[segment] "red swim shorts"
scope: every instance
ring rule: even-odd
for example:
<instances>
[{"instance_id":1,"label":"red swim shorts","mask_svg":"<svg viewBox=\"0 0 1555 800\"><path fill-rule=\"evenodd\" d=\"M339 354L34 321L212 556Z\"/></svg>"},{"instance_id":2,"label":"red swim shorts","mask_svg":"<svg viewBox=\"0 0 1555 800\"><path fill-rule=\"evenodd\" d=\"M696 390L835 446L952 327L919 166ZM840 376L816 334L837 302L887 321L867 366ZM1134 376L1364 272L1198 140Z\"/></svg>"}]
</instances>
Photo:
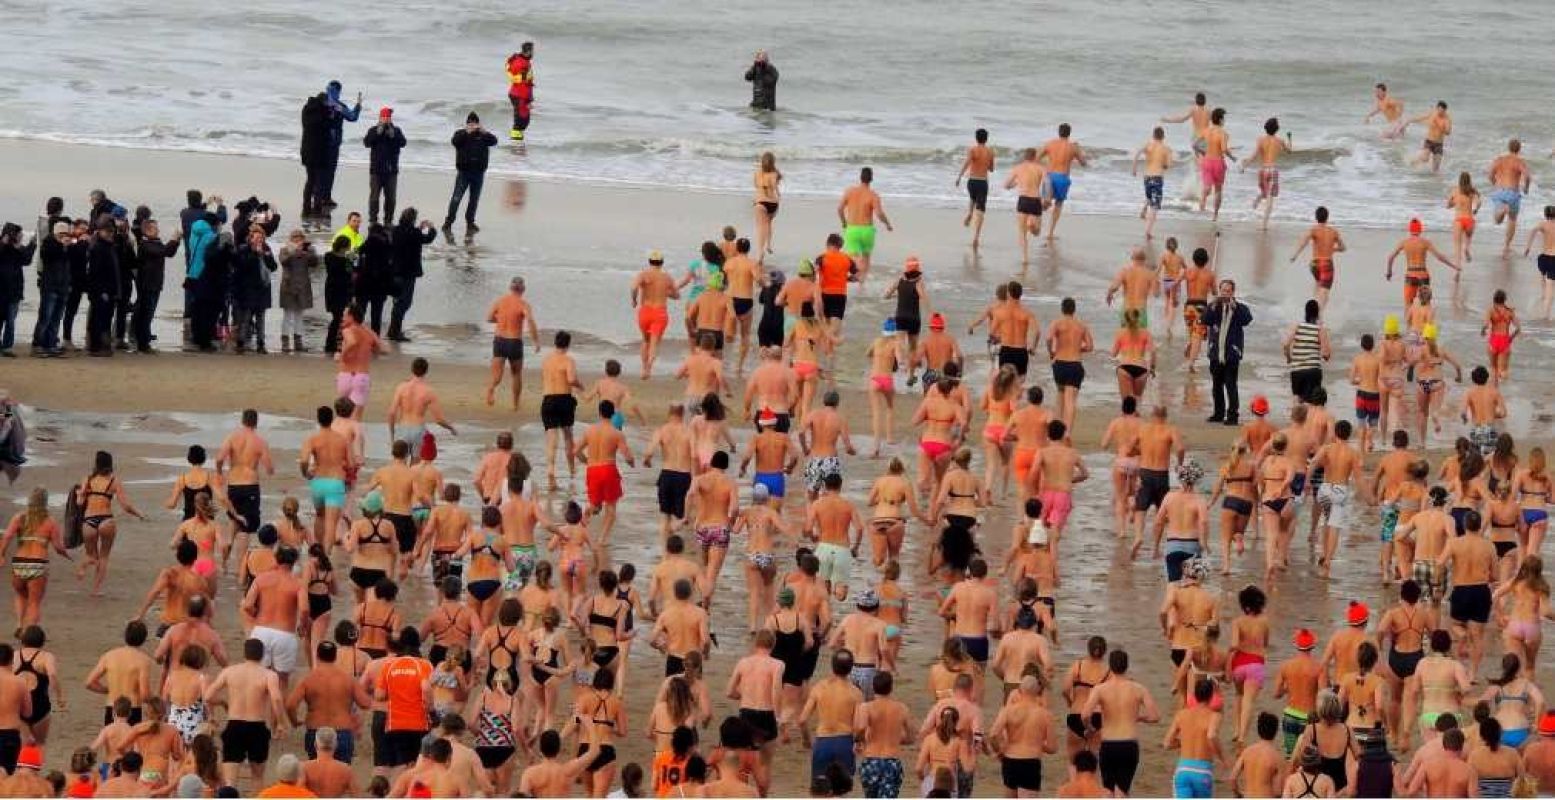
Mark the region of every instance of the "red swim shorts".
<instances>
[{"instance_id":1,"label":"red swim shorts","mask_svg":"<svg viewBox=\"0 0 1555 800\"><path fill-rule=\"evenodd\" d=\"M623 495L622 479L618 469L614 463L589 465L586 471L586 483L587 495L590 505L596 508L606 504L613 504L619 501Z\"/></svg>"}]
</instances>

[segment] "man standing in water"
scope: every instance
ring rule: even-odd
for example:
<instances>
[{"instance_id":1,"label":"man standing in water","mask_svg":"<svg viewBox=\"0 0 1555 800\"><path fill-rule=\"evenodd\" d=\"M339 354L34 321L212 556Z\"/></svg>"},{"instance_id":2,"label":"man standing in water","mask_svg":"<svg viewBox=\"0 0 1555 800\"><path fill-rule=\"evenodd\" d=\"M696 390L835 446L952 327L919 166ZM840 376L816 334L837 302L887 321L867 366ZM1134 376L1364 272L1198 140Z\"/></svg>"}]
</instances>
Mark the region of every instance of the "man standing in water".
<instances>
[{"instance_id":1,"label":"man standing in water","mask_svg":"<svg viewBox=\"0 0 1555 800\"><path fill-rule=\"evenodd\" d=\"M1433 110L1419 117L1411 119L1400 128L1400 134L1412 123L1426 123L1427 129L1420 152L1410 162L1411 167L1430 161L1433 174L1439 172L1440 165L1444 149L1445 138L1452 133L1452 120L1447 111L1448 105L1443 101L1439 101Z\"/></svg>"},{"instance_id":2,"label":"man standing in water","mask_svg":"<svg viewBox=\"0 0 1555 800\"><path fill-rule=\"evenodd\" d=\"M1055 238L1057 225L1070 188L1071 181L1069 173L1074 164L1087 165L1083 152L1078 145L1070 140L1071 128L1068 123L1061 123L1058 128L1058 136L1048 141L1044 146L1041 160L1046 162L1053 207L1047 238L1050 242Z\"/></svg>"},{"instance_id":3,"label":"man standing in water","mask_svg":"<svg viewBox=\"0 0 1555 800\"><path fill-rule=\"evenodd\" d=\"M466 234L473 234L479 231L475 220L486 171L488 167L490 149L498 144L496 137L482 127L479 116L472 110L467 116L465 126L454 133L451 138L451 143L455 150L456 179L442 229L446 236L451 237L452 227L466 192L471 196L465 210Z\"/></svg>"},{"instance_id":4,"label":"man standing in water","mask_svg":"<svg viewBox=\"0 0 1555 800\"><path fill-rule=\"evenodd\" d=\"M974 133L975 144L968 148L956 182L959 187L964 176L970 205L963 221L963 227L973 227L972 249L978 250L985 213L988 190L988 177L995 164L994 152L987 146L988 134L986 129L979 128Z\"/></svg>"},{"instance_id":5,"label":"man standing in water","mask_svg":"<svg viewBox=\"0 0 1555 800\"><path fill-rule=\"evenodd\" d=\"M879 195L872 189L873 171L871 167L863 167L860 173L859 183L845 191L837 208L839 220L844 227L844 252L853 257L859 264L858 280L861 284L867 277L875 244L876 229L874 223L877 218L889 232L894 230L885 212Z\"/></svg>"},{"instance_id":6,"label":"man standing in water","mask_svg":"<svg viewBox=\"0 0 1555 800\"><path fill-rule=\"evenodd\" d=\"M1017 190L1016 208L1022 266L1029 264L1028 237L1040 234L1041 215L1050 195L1051 186L1047 171L1038 161L1037 152L1033 147L1023 151L1022 161L1013 168L1004 186L1007 190L1013 188Z\"/></svg>"},{"instance_id":7,"label":"man standing in water","mask_svg":"<svg viewBox=\"0 0 1555 800\"><path fill-rule=\"evenodd\" d=\"M320 212L326 212L336 207L332 192L343 136L343 123L358 121L362 103L362 95L358 91L354 105L349 106L341 99L342 85L337 79L328 83L326 90L326 107L328 114L328 133L320 183L316 188Z\"/></svg>"},{"instance_id":8,"label":"man standing in water","mask_svg":"<svg viewBox=\"0 0 1555 800\"><path fill-rule=\"evenodd\" d=\"M1507 151L1492 162L1489 171L1489 179L1495 187L1489 196L1494 210L1494 222L1499 225L1505 220L1506 226L1502 257L1509 256L1516 231L1521 199L1530 189L1531 175L1526 163L1520 156L1521 142L1514 138L1508 142Z\"/></svg>"},{"instance_id":9,"label":"man standing in water","mask_svg":"<svg viewBox=\"0 0 1555 800\"><path fill-rule=\"evenodd\" d=\"M509 83L508 97L513 108L513 122L509 137L515 141L523 141L530 119L533 100L534 79L532 61L534 53L532 42L523 42L519 52L510 55L506 63L506 72Z\"/></svg>"},{"instance_id":10,"label":"man standing in water","mask_svg":"<svg viewBox=\"0 0 1555 800\"><path fill-rule=\"evenodd\" d=\"M753 110L766 111L775 111L776 106L775 94L780 72L771 63L766 50L758 50L754 55L753 63L744 76L746 81L752 83L752 98L750 106Z\"/></svg>"}]
</instances>

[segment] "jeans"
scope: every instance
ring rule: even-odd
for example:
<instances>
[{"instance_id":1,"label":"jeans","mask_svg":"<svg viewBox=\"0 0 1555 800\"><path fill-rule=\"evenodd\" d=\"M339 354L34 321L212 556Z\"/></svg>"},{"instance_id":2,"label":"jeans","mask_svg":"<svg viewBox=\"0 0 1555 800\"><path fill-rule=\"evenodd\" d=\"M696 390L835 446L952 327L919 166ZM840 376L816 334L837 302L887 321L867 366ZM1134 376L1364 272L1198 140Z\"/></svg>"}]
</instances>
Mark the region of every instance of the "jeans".
<instances>
[{"instance_id":1,"label":"jeans","mask_svg":"<svg viewBox=\"0 0 1555 800\"><path fill-rule=\"evenodd\" d=\"M476 214L484 179L484 171L471 171L459 170L457 174L452 194L445 219L445 225L451 225L457 217L459 206L467 190L470 195L469 203L466 208L465 221L471 224L475 223Z\"/></svg>"},{"instance_id":2,"label":"jeans","mask_svg":"<svg viewBox=\"0 0 1555 800\"><path fill-rule=\"evenodd\" d=\"M151 325L155 315L160 296L160 290L149 290L143 289L137 292L133 321L133 338L137 347L142 350L150 349L152 340L151 335Z\"/></svg>"},{"instance_id":3,"label":"jeans","mask_svg":"<svg viewBox=\"0 0 1555 800\"><path fill-rule=\"evenodd\" d=\"M257 348L265 349L265 309L251 309L240 307L234 307L234 325L236 329L237 348L241 349L247 346L252 338Z\"/></svg>"},{"instance_id":4,"label":"jeans","mask_svg":"<svg viewBox=\"0 0 1555 800\"><path fill-rule=\"evenodd\" d=\"M112 351L112 325L117 299L112 296L90 296L87 321L86 346L90 352Z\"/></svg>"},{"instance_id":5,"label":"jeans","mask_svg":"<svg viewBox=\"0 0 1555 800\"><path fill-rule=\"evenodd\" d=\"M404 319L413 302L416 279L412 278L403 278L401 291L394 297L394 303L392 309L388 335L392 338L402 335L402 327Z\"/></svg>"},{"instance_id":6,"label":"jeans","mask_svg":"<svg viewBox=\"0 0 1555 800\"><path fill-rule=\"evenodd\" d=\"M20 305L20 299L9 301L0 301L0 351L9 351L14 347L16 321Z\"/></svg>"},{"instance_id":7,"label":"jeans","mask_svg":"<svg viewBox=\"0 0 1555 800\"><path fill-rule=\"evenodd\" d=\"M396 206L397 188L397 173L379 174L372 172L369 176L369 200L368 205L370 222L377 222L379 218L380 193L382 197L385 223L392 225Z\"/></svg>"},{"instance_id":8,"label":"jeans","mask_svg":"<svg viewBox=\"0 0 1555 800\"><path fill-rule=\"evenodd\" d=\"M69 296L69 291L45 290L40 295L38 314L32 341L34 349L52 350L60 348L60 330Z\"/></svg>"},{"instance_id":9,"label":"jeans","mask_svg":"<svg viewBox=\"0 0 1555 800\"><path fill-rule=\"evenodd\" d=\"M74 323L85 294L84 290L72 288L69 293L63 316L63 326L64 338L68 341L73 341L73 335Z\"/></svg>"},{"instance_id":10,"label":"jeans","mask_svg":"<svg viewBox=\"0 0 1555 800\"><path fill-rule=\"evenodd\" d=\"M1238 384L1239 361L1227 362L1210 361L1210 374L1211 372L1214 416L1235 418L1238 414L1239 404Z\"/></svg>"}]
</instances>

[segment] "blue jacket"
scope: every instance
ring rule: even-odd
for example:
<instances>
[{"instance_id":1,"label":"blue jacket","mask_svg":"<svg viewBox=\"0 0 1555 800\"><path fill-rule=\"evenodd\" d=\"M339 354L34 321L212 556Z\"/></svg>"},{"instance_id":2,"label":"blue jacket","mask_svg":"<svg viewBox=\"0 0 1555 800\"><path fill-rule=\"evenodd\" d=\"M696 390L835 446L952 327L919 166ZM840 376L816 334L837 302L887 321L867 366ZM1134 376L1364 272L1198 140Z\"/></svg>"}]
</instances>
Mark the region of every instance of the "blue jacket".
<instances>
[{"instance_id":1,"label":"blue jacket","mask_svg":"<svg viewBox=\"0 0 1555 800\"><path fill-rule=\"evenodd\" d=\"M331 86L326 90L329 115L330 135L330 145L337 153L342 142L344 121L357 122L361 108L360 102L353 106L349 106L341 99L339 87Z\"/></svg>"},{"instance_id":2,"label":"blue jacket","mask_svg":"<svg viewBox=\"0 0 1555 800\"><path fill-rule=\"evenodd\" d=\"M216 233L208 222L202 218L192 224L186 246L189 259L187 275L190 280L198 280L205 270L207 254L216 237Z\"/></svg>"},{"instance_id":3,"label":"blue jacket","mask_svg":"<svg viewBox=\"0 0 1555 800\"><path fill-rule=\"evenodd\" d=\"M1222 303L1218 298L1214 298L1200 317L1200 321L1207 327L1208 357L1212 363L1234 364L1241 362L1244 352L1244 329L1253 319L1250 309L1244 304L1238 301L1233 301L1233 307L1228 316L1224 311ZM1225 332L1226 344L1226 353L1219 352L1222 325L1228 326Z\"/></svg>"}]
</instances>

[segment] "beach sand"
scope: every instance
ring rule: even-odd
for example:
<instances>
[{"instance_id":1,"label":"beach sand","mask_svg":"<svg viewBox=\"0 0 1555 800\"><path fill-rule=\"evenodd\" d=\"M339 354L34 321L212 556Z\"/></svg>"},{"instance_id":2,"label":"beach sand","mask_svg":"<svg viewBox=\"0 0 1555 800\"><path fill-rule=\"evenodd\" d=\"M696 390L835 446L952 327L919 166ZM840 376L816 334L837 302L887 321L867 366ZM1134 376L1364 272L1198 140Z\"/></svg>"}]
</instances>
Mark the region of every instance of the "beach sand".
<instances>
[{"instance_id":1,"label":"beach sand","mask_svg":"<svg viewBox=\"0 0 1555 800\"><path fill-rule=\"evenodd\" d=\"M56 713L47 764L58 768L96 732L100 699L85 692L81 682L100 653L118 642L121 627L170 555L165 547L178 518L159 507L190 443L215 448L245 406L259 409L279 467L265 487L265 516L273 519L284 493L302 491L294 459L315 407L332 399L333 365L319 356L195 356L169 352L156 356L0 361L0 386L28 406L33 461L7 495L19 506L34 484L61 494L87 471L94 449L112 450L131 497L152 521L120 517L121 532L105 599L93 600L57 561L44 619L67 689L69 710ZM626 287L647 249L664 248L674 268L726 222L748 228L749 201L738 196L494 180L488 183L477 240L432 245L409 331L416 341L377 361L367 420L379 424L391 390L418 354L433 359L431 381L462 435L440 437L440 465L450 481L468 482L477 458L499 430L514 430L520 450L544 468L534 370L519 414L483 406L488 334L479 319L513 274L525 275L545 341L562 326L579 333L576 351L585 385L600 373L602 358L617 357L634 376L637 352ZM1110 277L1141 237L1136 219L1066 216L1055 247L1033 247L1033 264L1020 269L1009 214L991 215L981 257L970 255L958 213L921 209L887 199L898 233L881 232L875 270L863 293L881 293L908 253L922 257L934 304L961 333L1001 280L1022 279L1030 306L1046 323L1064 295L1074 295L1106 350L1114 317L1100 302ZM1095 447L1118 398L1104 357L1092 356L1075 437L1095 478L1081 485L1063 549L1057 665L1065 670L1094 632L1131 651L1137 677L1170 714L1170 663L1153 614L1164 587L1159 561L1132 560L1111 529L1107 456ZM0 216L28 227L47 195L64 193L71 211L96 187L128 207L147 199L162 219L174 218L185 189L198 187L233 201L257 193L290 217L301 168L282 161L12 142L0 143ZM1256 390L1270 393L1279 422L1289 403L1278 341L1310 290L1305 264L1286 266L1300 229L1223 227L1221 273L1236 278L1255 315L1243 383L1243 406ZM1300 624L1325 635L1339 625L1348 599L1365 600L1378 616L1393 596L1376 582L1376 514L1368 507L1345 536L1332 581L1320 582L1303 552L1305 516L1298 526L1293 569L1273 586L1274 662L1289 656L1288 633ZM1350 399L1343 375L1357 337L1399 306L1399 288L1382 280L1382 263L1401 231L1350 230L1329 315L1337 353L1327 375L1332 411L1347 418ZM1445 345L1470 366L1484 353L1477 326L1491 290L1504 285L1522 306L1538 296L1532 264L1491 258L1499 230L1486 226L1457 307L1441 300ZM1230 441L1231 431L1199 422L1208 412L1208 377L1182 369L1179 322L1148 399L1167 405L1187 436L1192 456L1211 467ZM921 688L940 644L941 625L928 617L924 561L933 533L914 524L904 555L904 581L916 601L896 693L919 715L929 706ZM1548 442L1548 327L1535 324L1515 360L1508 428L1525 448ZM649 569L658 551L652 470L626 470L627 488L609 558ZM850 304L842 374L843 406L862 451L870 445L860 352L890 309L889 302L859 298ZM713 610L716 648L707 674L715 698L745 645L740 545L734 546ZM786 268L817 252L836 219L831 202L787 200L778 219L775 263ZM648 764L651 745L642 734L660 672L658 655L639 645L628 682L629 735L616 744L624 760ZM1134 793L1166 795L1174 756L1158 747L1164 724L1143 727L1145 760ZM440 220L450 176L412 171L401 177L400 197ZM1001 561L1014 517L1007 502L988 511L978 538L992 564ZM1236 591L1262 574L1261 541L1236 563L1233 579L1212 579L1230 618ZM793 745L782 751L774 794L801 795L808 789L807 755ZM1187 252L1214 240L1207 220L1168 217L1159 224L1156 245L1175 234ZM681 392L663 377L631 386L651 421ZM883 465L861 457L847 460L847 497L860 502ZM169 351L178 339L177 291L170 287L156 331ZM361 172L342 169L336 225L366 188ZM432 596L425 579L414 579L401 604L407 620L420 620ZM236 593L228 579L219 602L219 626L237 645ZM981 342L964 337L973 389L980 393L988 364ZM984 758L978 771L977 795L999 794L997 763ZM369 468L386 460L387 434L375 423L369 433ZM1049 793L1064 773L1061 756L1046 758ZM676 340L659 364L661 375L677 365L684 346ZM854 571L855 590L878 579L867 565ZM628 427L632 446L640 451L650 432ZM901 442L885 450L910 460L916 448ZM1038 358L1033 376L1051 390L1045 362ZM1446 445L1461 426L1450 423L1432 446ZM896 418L904 428L912 404L900 401ZM1079 176L1073 203L1083 209L1084 175ZM275 751L300 751L300 732ZM316 319L310 343L317 350L323 325ZM715 699L715 722L733 706ZM984 707L991 720L997 697L990 689ZM1259 708L1277 712L1279 703L1264 697ZM20 330L31 329L30 301ZM787 514L803 513L791 497Z\"/></svg>"}]
</instances>

